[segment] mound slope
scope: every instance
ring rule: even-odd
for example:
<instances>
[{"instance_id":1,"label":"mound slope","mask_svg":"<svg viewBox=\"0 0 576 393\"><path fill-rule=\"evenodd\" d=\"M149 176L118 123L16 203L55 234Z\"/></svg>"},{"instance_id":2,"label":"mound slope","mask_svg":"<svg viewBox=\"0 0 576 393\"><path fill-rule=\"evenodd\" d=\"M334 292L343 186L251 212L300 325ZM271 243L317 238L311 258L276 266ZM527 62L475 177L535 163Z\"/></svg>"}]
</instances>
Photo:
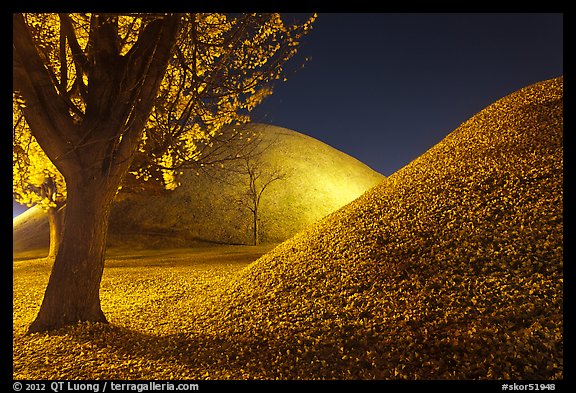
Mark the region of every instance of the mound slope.
<instances>
[{"instance_id":1,"label":"mound slope","mask_svg":"<svg viewBox=\"0 0 576 393\"><path fill-rule=\"evenodd\" d=\"M251 124L247 129L263 148L257 159L266 178L266 171L278 170L284 175L283 179L272 182L262 195L258 215L261 242L281 242L308 226L355 199L370 188L383 181L384 177L356 159L313 138L292 130L265 124ZM181 186L169 193L160 195L130 194L115 202L111 213L108 240L110 246L178 247L192 245L199 242L250 244L252 237L252 213L240 204L240 200L248 202L245 194L249 186L248 172L232 173L211 173L186 170L180 180ZM26 222L33 223L37 230L17 218L14 221L14 249L19 250L48 246L48 230L46 218L37 218L44 214L38 209Z\"/></svg>"},{"instance_id":2,"label":"mound slope","mask_svg":"<svg viewBox=\"0 0 576 393\"><path fill-rule=\"evenodd\" d=\"M236 367L233 377L256 376L261 378L464 379L552 379L563 377L563 246L563 188L563 78L557 78L526 87L494 103L458 127L440 143L358 199L285 242L248 267L213 308L205 325L230 338L228 351Z\"/></svg>"}]
</instances>

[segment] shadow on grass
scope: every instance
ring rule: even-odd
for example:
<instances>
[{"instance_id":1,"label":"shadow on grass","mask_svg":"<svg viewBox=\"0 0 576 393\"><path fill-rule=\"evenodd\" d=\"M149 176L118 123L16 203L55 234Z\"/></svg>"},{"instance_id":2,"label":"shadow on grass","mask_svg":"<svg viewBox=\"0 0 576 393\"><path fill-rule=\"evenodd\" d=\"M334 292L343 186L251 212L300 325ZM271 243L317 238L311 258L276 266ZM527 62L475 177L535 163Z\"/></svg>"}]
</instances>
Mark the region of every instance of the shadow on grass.
<instances>
[{"instance_id":1,"label":"shadow on grass","mask_svg":"<svg viewBox=\"0 0 576 393\"><path fill-rule=\"evenodd\" d=\"M138 359L148 364L158 363L174 365L176 369L186 369L193 378L201 379L207 376L217 379L273 379L279 376L270 367L272 359L277 356L281 350L277 345L271 346L267 340L255 337L229 337L222 335L204 335L200 333L181 333L165 335L154 335L110 324L91 324L81 324L52 333L54 335L65 334L81 346L89 342L95 348L115 351L119 358ZM154 374L147 377L154 379ZM131 375L125 375L129 379Z\"/></svg>"},{"instance_id":2,"label":"shadow on grass","mask_svg":"<svg viewBox=\"0 0 576 393\"><path fill-rule=\"evenodd\" d=\"M159 375L154 375L153 369L172 367L178 375L184 375L184 379L251 380L309 380L360 379L373 378L376 371L367 362L357 362L351 356L347 361L343 358L335 342L324 342L306 350L296 337L282 339L265 333L258 335L229 335L221 331L209 335L198 332L157 335L150 334L123 327L106 324L79 324L64 333L80 346L89 343L98 350L113 350L120 359L138 359L150 365L150 374L144 375L144 379L161 379ZM132 379L132 375L120 375L121 378ZM340 345L347 345L341 341Z\"/></svg>"}]
</instances>

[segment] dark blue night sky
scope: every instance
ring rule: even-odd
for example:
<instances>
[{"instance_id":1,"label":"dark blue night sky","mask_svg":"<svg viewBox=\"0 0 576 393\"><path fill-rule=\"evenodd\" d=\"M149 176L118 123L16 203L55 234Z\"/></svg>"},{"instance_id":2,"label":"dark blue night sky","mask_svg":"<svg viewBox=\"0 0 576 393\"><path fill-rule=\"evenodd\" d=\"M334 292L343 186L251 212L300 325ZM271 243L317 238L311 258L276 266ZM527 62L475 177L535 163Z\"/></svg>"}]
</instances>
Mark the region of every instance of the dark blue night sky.
<instances>
[{"instance_id":1,"label":"dark blue night sky","mask_svg":"<svg viewBox=\"0 0 576 393\"><path fill-rule=\"evenodd\" d=\"M320 14L313 30L302 43L298 58L311 57L304 68L293 74L286 83L277 85L275 92L254 114L254 120L270 123L292 129L314 137L362 161L380 173L389 176L435 145L463 122L498 99L525 86L563 74L563 15L559 13L443 14L354 13Z\"/></svg>"},{"instance_id":2,"label":"dark blue night sky","mask_svg":"<svg viewBox=\"0 0 576 393\"><path fill-rule=\"evenodd\" d=\"M559 13L448 14L348 13L320 14L312 31L304 40L292 66L301 64L306 57L310 58L303 68L289 74L289 81L276 85L275 93L253 112L253 120L278 125L312 136L362 161L387 177L403 167L440 141L463 122L496 100L525 86L563 74L563 15ZM14 205L14 215L23 210Z\"/></svg>"}]
</instances>

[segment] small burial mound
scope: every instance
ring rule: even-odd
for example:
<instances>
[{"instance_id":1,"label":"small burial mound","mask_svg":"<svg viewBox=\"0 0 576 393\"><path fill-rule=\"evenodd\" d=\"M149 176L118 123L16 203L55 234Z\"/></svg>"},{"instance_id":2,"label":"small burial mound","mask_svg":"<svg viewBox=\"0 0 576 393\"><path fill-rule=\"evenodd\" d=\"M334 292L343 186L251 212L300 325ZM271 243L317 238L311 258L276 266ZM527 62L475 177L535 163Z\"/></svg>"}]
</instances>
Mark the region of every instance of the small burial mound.
<instances>
[{"instance_id":1,"label":"small burial mound","mask_svg":"<svg viewBox=\"0 0 576 393\"><path fill-rule=\"evenodd\" d=\"M261 194L257 214L258 237L261 243L279 243L355 199L372 187L385 180L383 176L356 159L316 139L295 131L271 125L253 123L243 127L246 135L255 139L254 144L246 146L259 151L250 161L250 167L257 179L255 188L258 193L275 175L280 178L269 183ZM189 247L200 243L251 244L253 240L253 215L251 211L250 174L241 161L233 163L227 162L222 170L213 169L206 171L184 170L180 180L181 185L173 191L159 194L120 194L111 211L108 239L108 245L114 247ZM13 246L15 251L24 251L48 246L49 235L46 214L39 208L33 208L13 220L14 236Z\"/></svg>"},{"instance_id":2,"label":"small burial mound","mask_svg":"<svg viewBox=\"0 0 576 393\"><path fill-rule=\"evenodd\" d=\"M458 127L440 143L358 199L285 242L246 268L214 305L203 323L225 338L226 368L232 378L248 377L294 379L555 379L563 377L563 143L563 78L533 84L495 102Z\"/></svg>"}]
</instances>

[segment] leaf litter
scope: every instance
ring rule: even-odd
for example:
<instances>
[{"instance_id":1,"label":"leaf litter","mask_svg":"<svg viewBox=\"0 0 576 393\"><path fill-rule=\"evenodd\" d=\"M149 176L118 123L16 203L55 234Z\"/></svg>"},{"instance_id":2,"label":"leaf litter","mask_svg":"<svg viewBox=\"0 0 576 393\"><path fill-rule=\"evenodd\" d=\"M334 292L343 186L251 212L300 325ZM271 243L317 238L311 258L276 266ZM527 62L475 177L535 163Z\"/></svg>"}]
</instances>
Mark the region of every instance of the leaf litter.
<instances>
[{"instance_id":1,"label":"leaf litter","mask_svg":"<svg viewBox=\"0 0 576 393\"><path fill-rule=\"evenodd\" d=\"M84 323L47 334L23 335L38 309L47 275L14 268L14 378L39 379L439 379L563 379L563 79L558 78L526 87L497 101L461 125L436 146L356 200L272 250L252 264L220 265L184 264L174 267L107 268L101 292L104 313L109 316L110 325Z\"/></svg>"}]
</instances>

